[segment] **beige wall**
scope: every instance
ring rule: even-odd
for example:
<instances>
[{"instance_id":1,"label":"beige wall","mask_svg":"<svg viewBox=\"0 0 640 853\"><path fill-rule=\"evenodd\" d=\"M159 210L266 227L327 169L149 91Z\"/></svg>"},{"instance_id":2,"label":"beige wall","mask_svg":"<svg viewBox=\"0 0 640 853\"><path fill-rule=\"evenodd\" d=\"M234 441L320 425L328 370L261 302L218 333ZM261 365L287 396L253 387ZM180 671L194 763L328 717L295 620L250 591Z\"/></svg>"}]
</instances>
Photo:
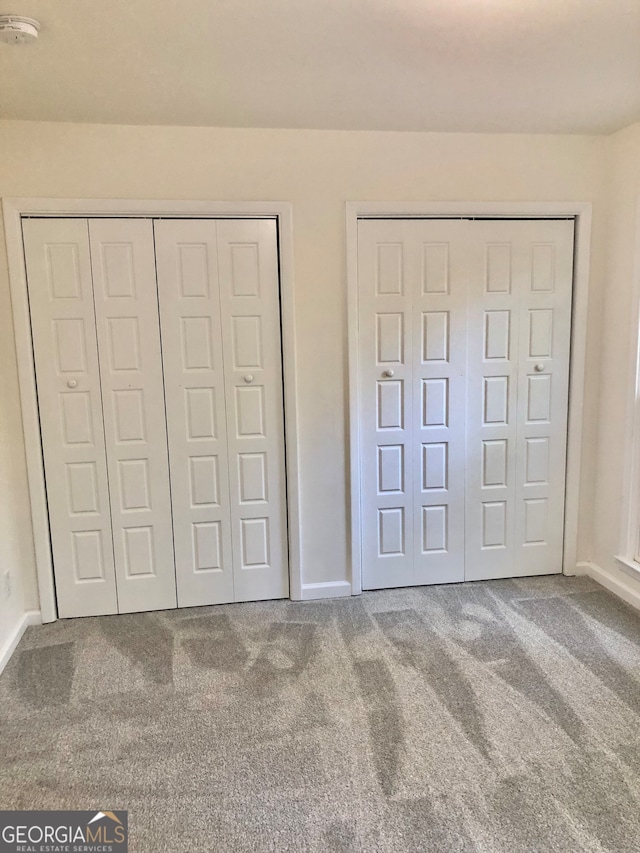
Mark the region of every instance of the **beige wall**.
<instances>
[{"instance_id":1,"label":"beige wall","mask_svg":"<svg viewBox=\"0 0 640 853\"><path fill-rule=\"evenodd\" d=\"M590 556L593 456L595 436L599 333L605 218L604 193L607 140L603 137L441 134L132 127L16 122L0 122L0 196L53 197L280 200L293 202L302 502L303 583L345 579L348 567L347 507L346 324L344 201L349 200L593 201L594 231L587 395L585 405L586 444L581 513L581 560ZM20 519L2 552L3 562L24 570L27 607L35 606L33 565L24 498L25 488L11 323L7 309L7 276L4 255L0 253L1 438L0 477L4 487L0 500L0 533Z\"/></svg>"},{"instance_id":2,"label":"beige wall","mask_svg":"<svg viewBox=\"0 0 640 853\"><path fill-rule=\"evenodd\" d=\"M629 481L629 449L627 429L635 369L633 353L639 317L638 293L634 284L634 268L637 237L636 210L640 193L640 124L636 124L608 138L607 170L609 177L609 214L606 235L607 258L604 282L602 344L600 353L601 389L599 407L596 465L593 562L608 573L625 572L614 557L625 549L621 529Z\"/></svg>"},{"instance_id":3,"label":"beige wall","mask_svg":"<svg viewBox=\"0 0 640 853\"><path fill-rule=\"evenodd\" d=\"M3 231L0 235L0 650L25 609L36 608L37 602L29 502L27 490L14 344L11 322L11 305L7 283L4 238ZM11 594L8 598L5 591L5 574L8 570L11 575Z\"/></svg>"}]
</instances>

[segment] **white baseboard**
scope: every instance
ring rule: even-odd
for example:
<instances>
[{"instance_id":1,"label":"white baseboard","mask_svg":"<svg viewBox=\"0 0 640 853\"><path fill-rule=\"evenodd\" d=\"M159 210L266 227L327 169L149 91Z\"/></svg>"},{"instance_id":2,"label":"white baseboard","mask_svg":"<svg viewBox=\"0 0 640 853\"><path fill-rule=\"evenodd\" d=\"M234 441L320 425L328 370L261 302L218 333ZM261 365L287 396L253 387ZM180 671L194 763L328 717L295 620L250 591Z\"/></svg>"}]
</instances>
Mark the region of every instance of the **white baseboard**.
<instances>
[{"instance_id":1,"label":"white baseboard","mask_svg":"<svg viewBox=\"0 0 640 853\"><path fill-rule=\"evenodd\" d=\"M3 671L10 659L25 631L28 626L42 623L41 614L39 610L31 610L25 612L19 620L8 638L0 649L0 673Z\"/></svg>"},{"instance_id":2,"label":"white baseboard","mask_svg":"<svg viewBox=\"0 0 640 853\"><path fill-rule=\"evenodd\" d=\"M594 580L635 608L640 610L640 575L637 577L627 572L622 566L605 570L593 562L580 562L576 567L578 575L586 575Z\"/></svg>"},{"instance_id":3,"label":"white baseboard","mask_svg":"<svg viewBox=\"0 0 640 853\"><path fill-rule=\"evenodd\" d=\"M306 584L302 584L301 596L301 600L307 600L333 598L351 596L351 586L350 582L344 581L329 582Z\"/></svg>"}]
</instances>

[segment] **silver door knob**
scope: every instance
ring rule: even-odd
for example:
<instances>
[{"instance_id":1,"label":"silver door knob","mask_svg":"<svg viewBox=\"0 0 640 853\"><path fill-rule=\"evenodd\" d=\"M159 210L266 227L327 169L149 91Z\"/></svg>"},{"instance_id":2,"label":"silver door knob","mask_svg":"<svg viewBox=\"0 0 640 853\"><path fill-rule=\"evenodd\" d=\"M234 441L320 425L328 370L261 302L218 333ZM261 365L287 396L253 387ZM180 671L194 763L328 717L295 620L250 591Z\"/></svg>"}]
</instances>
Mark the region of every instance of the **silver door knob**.
<instances>
[{"instance_id":1,"label":"silver door knob","mask_svg":"<svg viewBox=\"0 0 640 853\"><path fill-rule=\"evenodd\" d=\"M69 388L75 388L77 385L77 380L73 379L69 379L71 380L68 380L67 385Z\"/></svg>"},{"instance_id":2,"label":"silver door knob","mask_svg":"<svg viewBox=\"0 0 640 853\"><path fill-rule=\"evenodd\" d=\"M385 369L382 376L390 378L394 376L394 372L393 369Z\"/></svg>"},{"instance_id":3,"label":"silver door knob","mask_svg":"<svg viewBox=\"0 0 640 853\"><path fill-rule=\"evenodd\" d=\"M252 383L254 379L253 375L249 375L251 374L244 376L244 382L248 384L250 384Z\"/></svg>"},{"instance_id":4,"label":"silver door knob","mask_svg":"<svg viewBox=\"0 0 640 853\"><path fill-rule=\"evenodd\" d=\"M544 364L536 364L534 368L536 372L542 372L544 369Z\"/></svg>"}]
</instances>

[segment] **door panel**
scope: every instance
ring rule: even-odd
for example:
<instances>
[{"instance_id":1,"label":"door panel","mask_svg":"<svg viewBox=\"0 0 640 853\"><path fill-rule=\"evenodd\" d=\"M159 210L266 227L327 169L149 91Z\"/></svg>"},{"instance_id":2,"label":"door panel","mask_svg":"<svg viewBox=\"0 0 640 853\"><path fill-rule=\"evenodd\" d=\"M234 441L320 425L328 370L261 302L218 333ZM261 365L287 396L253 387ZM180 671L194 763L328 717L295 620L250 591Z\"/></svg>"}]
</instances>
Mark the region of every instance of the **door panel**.
<instances>
[{"instance_id":1,"label":"door panel","mask_svg":"<svg viewBox=\"0 0 640 853\"><path fill-rule=\"evenodd\" d=\"M219 291L216 221L161 220L154 223L165 380L174 527L178 605L183 607L234 601L224 380Z\"/></svg>"},{"instance_id":2,"label":"door panel","mask_svg":"<svg viewBox=\"0 0 640 853\"><path fill-rule=\"evenodd\" d=\"M411 464L415 474L413 482L414 584L446 583L464 580L464 382L466 344L465 329L465 272L461 222L405 222L412 232L417 255L421 260L417 277L411 284L413 339L411 390L415 403L413 410Z\"/></svg>"},{"instance_id":3,"label":"door panel","mask_svg":"<svg viewBox=\"0 0 640 853\"><path fill-rule=\"evenodd\" d=\"M470 223L470 240L474 241L476 256L476 274L470 273L470 339L468 376L472 379L468 391L469 430L467 440L467 459L476 460L479 446L483 446L483 460L493 456L495 472L480 471L475 463L469 467L467 482L466 580L558 573L562 568L565 478L574 225L572 221L539 221L489 221ZM482 345L476 328L480 310L487 316L509 311L509 357L496 360L488 357L486 337ZM502 260L502 286L498 292L487 284L483 291L480 274L482 258L496 257L497 246ZM496 483L498 441L506 442L506 476ZM506 335L494 322L493 330L502 342ZM483 392L478 391L481 382L486 383ZM480 418L482 404L486 414Z\"/></svg>"},{"instance_id":4,"label":"door panel","mask_svg":"<svg viewBox=\"0 0 640 853\"><path fill-rule=\"evenodd\" d=\"M87 220L54 220L24 220L23 229L49 515L58 608L60 617L110 614L117 612L117 599L96 333Z\"/></svg>"},{"instance_id":5,"label":"door panel","mask_svg":"<svg viewBox=\"0 0 640 853\"><path fill-rule=\"evenodd\" d=\"M526 243L526 274L523 281L520 314L521 337L526 343L519 353L519 389L526 384L527 394L518 394L518 446L516 476L516 498L518 507L515 540L520 550L518 561L523 574L544 574L560 570L563 550L568 400L571 320L571 284L573 273L574 222L537 222Z\"/></svg>"},{"instance_id":6,"label":"door panel","mask_svg":"<svg viewBox=\"0 0 640 853\"><path fill-rule=\"evenodd\" d=\"M516 574L515 521L515 474L517 439L518 362L519 340L519 302L521 279L519 247L511 230L512 223L499 221L465 222L465 238L467 262L467 310L468 334L466 459L466 529L465 533L466 579L475 579L486 576L504 577Z\"/></svg>"},{"instance_id":7,"label":"door panel","mask_svg":"<svg viewBox=\"0 0 640 853\"><path fill-rule=\"evenodd\" d=\"M276 222L239 220L165 221L155 223L157 260L167 404L179 605L183 606L284 597L288 596L283 411Z\"/></svg>"},{"instance_id":8,"label":"door panel","mask_svg":"<svg viewBox=\"0 0 640 853\"><path fill-rule=\"evenodd\" d=\"M288 597L289 592L286 517L284 434L278 268L276 223L272 220L218 220L217 237L226 407L231 526L235 569L234 574L235 601L241 601Z\"/></svg>"},{"instance_id":9,"label":"door panel","mask_svg":"<svg viewBox=\"0 0 640 853\"><path fill-rule=\"evenodd\" d=\"M360 221L358 237L360 295L360 358L362 382L362 451L363 580L365 589L463 580L464 476L463 472L465 335L464 326L464 278L457 251L451 249L458 238L450 223L432 223L400 221Z\"/></svg>"},{"instance_id":10,"label":"door panel","mask_svg":"<svg viewBox=\"0 0 640 853\"><path fill-rule=\"evenodd\" d=\"M411 435L413 400L410 389L413 336L411 283L420 274L415 242L407 237L402 222L369 222L359 223L358 247L360 315L359 323L362 394L361 422L362 460L363 589L408 585L413 583L413 546L414 532L411 513L414 471L411 462Z\"/></svg>"},{"instance_id":11,"label":"door panel","mask_svg":"<svg viewBox=\"0 0 640 853\"><path fill-rule=\"evenodd\" d=\"M119 613L176 607L176 596L165 412L152 223L148 220L118 219L89 220L93 282L111 502L113 536L117 578Z\"/></svg>"}]
</instances>

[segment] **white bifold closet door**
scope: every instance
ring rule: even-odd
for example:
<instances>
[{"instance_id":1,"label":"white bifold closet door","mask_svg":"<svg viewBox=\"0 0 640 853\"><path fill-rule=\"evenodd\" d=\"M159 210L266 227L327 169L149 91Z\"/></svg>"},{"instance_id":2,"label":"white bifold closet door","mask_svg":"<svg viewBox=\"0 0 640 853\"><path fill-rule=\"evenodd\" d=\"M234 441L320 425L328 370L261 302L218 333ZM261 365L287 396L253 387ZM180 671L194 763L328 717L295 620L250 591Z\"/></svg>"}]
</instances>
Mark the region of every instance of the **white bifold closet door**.
<instances>
[{"instance_id":1,"label":"white bifold closet door","mask_svg":"<svg viewBox=\"0 0 640 853\"><path fill-rule=\"evenodd\" d=\"M283 414L276 227L274 221L158 221L139 219L34 219L23 222L23 228L44 461L58 607L60 616L95 615L287 596L288 590L286 535Z\"/></svg>"},{"instance_id":2,"label":"white bifold closet door","mask_svg":"<svg viewBox=\"0 0 640 853\"><path fill-rule=\"evenodd\" d=\"M368 220L358 225L360 418L363 588L367 589L561 572L562 560L573 253L573 221L451 220Z\"/></svg>"},{"instance_id":3,"label":"white bifold closet door","mask_svg":"<svg viewBox=\"0 0 640 853\"><path fill-rule=\"evenodd\" d=\"M58 611L60 616L116 614L118 608L110 504L88 230L87 220L25 220L23 227L37 387Z\"/></svg>"},{"instance_id":4,"label":"white bifold closet door","mask_svg":"<svg viewBox=\"0 0 640 853\"><path fill-rule=\"evenodd\" d=\"M272 220L163 220L155 222L176 550L176 568L179 606L288 596L283 412L276 223Z\"/></svg>"},{"instance_id":5,"label":"white bifold closet door","mask_svg":"<svg viewBox=\"0 0 640 853\"><path fill-rule=\"evenodd\" d=\"M469 221L471 261L468 289L467 439L467 506L465 579L470 580L557 573L562 570L572 290L574 221L506 221Z\"/></svg>"},{"instance_id":6,"label":"white bifold closet door","mask_svg":"<svg viewBox=\"0 0 640 853\"><path fill-rule=\"evenodd\" d=\"M40 220L23 222L37 384L59 615L92 615L175 607L176 599L162 374L152 225L150 221L116 220Z\"/></svg>"},{"instance_id":7,"label":"white bifold closet door","mask_svg":"<svg viewBox=\"0 0 640 853\"><path fill-rule=\"evenodd\" d=\"M464 411L466 338L465 333L465 279L458 256L451 256L455 274L445 278L443 270L452 236L452 223L432 222L431 242L427 245L418 223L399 220L369 221L359 223L359 329L361 384L362 557L365 589L464 580Z\"/></svg>"}]
</instances>

